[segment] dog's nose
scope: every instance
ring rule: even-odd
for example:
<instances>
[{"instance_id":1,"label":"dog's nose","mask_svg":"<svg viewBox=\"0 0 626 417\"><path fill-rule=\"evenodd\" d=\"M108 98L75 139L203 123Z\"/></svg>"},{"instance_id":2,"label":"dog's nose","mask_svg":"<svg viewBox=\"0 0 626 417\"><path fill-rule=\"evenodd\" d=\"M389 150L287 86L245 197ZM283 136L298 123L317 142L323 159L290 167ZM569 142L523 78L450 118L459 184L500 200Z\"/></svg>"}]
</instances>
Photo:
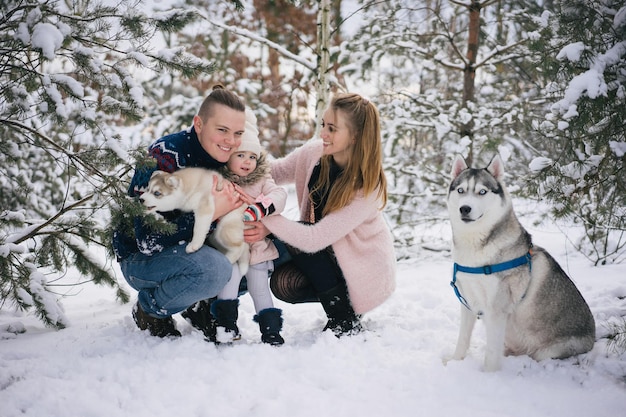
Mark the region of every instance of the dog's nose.
<instances>
[{"instance_id":1,"label":"dog's nose","mask_svg":"<svg viewBox=\"0 0 626 417\"><path fill-rule=\"evenodd\" d=\"M460 207L460 212L463 216L467 216L471 211L471 207L466 205Z\"/></svg>"},{"instance_id":2,"label":"dog's nose","mask_svg":"<svg viewBox=\"0 0 626 417\"><path fill-rule=\"evenodd\" d=\"M139 199L139 202L143 204L144 202L144 200L141 196Z\"/></svg>"}]
</instances>

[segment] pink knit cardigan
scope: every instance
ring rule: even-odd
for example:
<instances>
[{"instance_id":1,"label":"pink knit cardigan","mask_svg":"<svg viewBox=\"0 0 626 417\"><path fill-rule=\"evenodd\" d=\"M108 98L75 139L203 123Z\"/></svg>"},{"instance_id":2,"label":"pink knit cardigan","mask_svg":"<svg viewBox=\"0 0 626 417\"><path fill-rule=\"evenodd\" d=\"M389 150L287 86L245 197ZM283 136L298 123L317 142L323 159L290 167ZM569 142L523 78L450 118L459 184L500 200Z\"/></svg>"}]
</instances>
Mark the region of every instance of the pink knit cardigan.
<instances>
[{"instance_id":1,"label":"pink knit cardigan","mask_svg":"<svg viewBox=\"0 0 626 417\"><path fill-rule=\"evenodd\" d=\"M379 209L381 202L374 193L366 197L360 191L351 203L342 209L327 215L314 225L304 225L290 220L281 215L268 216L262 219L265 226L276 236L283 241L305 252L314 253L332 245L339 265L345 277L352 306L356 314L362 314L371 310L383 303L395 291L396 261L392 236ZM285 157L272 162L271 167L272 176L278 185L295 183L301 220L309 220L310 208L307 185L314 167L319 161L322 155L323 147L321 140L311 140Z\"/></svg>"}]
</instances>

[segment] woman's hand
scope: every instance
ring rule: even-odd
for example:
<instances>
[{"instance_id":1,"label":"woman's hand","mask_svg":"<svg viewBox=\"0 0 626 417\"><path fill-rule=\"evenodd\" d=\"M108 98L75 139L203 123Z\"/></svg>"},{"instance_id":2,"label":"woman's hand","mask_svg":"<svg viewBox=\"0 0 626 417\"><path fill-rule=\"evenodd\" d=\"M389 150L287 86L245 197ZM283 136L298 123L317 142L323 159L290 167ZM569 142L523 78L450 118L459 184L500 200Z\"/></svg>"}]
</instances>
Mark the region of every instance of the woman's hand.
<instances>
[{"instance_id":1,"label":"woman's hand","mask_svg":"<svg viewBox=\"0 0 626 417\"><path fill-rule=\"evenodd\" d=\"M245 224L244 235L244 239L246 243L252 243L257 242L262 240L270 234L270 232L261 221L246 221Z\"/></svg>"},{"instance_id":2,"label":"woman's hand","mask_svg":"<svg viewBox=\"0 0 626 417\"><path fill-rule=\"evenodd\" d=\"M244 202L244 201L240 192L236 190L234 184L226 180L222 181L222 188L218 190L218 179L217 175L213 175L213 187L211 191L214 198L215 206L214 219L221 217L230 212L240 207Z\"/></svg>"}]
</instances>

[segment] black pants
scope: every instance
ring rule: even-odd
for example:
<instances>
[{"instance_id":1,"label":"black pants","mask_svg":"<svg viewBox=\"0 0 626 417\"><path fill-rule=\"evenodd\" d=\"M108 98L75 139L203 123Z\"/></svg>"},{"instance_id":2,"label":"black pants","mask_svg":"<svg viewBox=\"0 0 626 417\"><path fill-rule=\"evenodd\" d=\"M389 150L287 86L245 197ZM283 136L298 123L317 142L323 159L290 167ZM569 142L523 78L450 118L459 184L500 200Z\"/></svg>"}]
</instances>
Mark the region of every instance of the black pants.
<instances>
[{"instance_id":1,"label":"black pants","mask_svg":"<svg viewBox=\"0 0 626 417\"><path fill-rule=\"evenodd\" d=\"M342 272L330 247L312 254L302 252L287 245L282 241L275 239L274 243L279 251L279 258L274 261L275 270L270 279L270 287L273 293L277 298L290 303L318 302L317 294L327 291L345 282Z\"/></svg>"}]
</instances>

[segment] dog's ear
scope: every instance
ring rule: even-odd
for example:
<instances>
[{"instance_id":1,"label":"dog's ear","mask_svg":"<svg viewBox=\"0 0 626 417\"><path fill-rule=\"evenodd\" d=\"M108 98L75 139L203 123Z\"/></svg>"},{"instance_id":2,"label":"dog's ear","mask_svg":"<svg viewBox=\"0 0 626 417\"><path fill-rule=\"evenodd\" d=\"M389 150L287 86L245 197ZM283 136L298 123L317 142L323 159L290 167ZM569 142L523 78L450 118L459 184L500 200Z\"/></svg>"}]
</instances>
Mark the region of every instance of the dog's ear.
<instances>
[{"instance_id":1,"label":"dog's ear","mask_svg":"<svg viewBox=\"0 0 626 417\"><path fill-rule=\"evenodd\" d=\"M499 154L496 154L492 159L488 165L487 170L496 180L501 181L504 175L504 166L501 158Z\"/></svg>"},{"instance_id":2,"label":"dog's ear","mask_svg":"<svg viewBox=\"0 0 626 417\"><path fill-rule=\"evenodd\" d=\"M158 170L155 170L151 175L151 179L166 174L166 172Z\"/></svg>"},{"instance_id":3,"label":"dog's ear","mask_svg":"<svg viewBox=\"0 0 626 417\"><path fill-rule=\"evenodd\" d=\"M453 163L452 168L450 175L452 180L456 179L461 172L468 168L467 164L463 157L461 155L457 155Z\"/></svg>"},{"instance_id":4,"label":"dog's ear","mask_svg":"<svg viewBox=\"0 0 626 417\"><path fill-rule=\"evenodd\" d=\"M173 189L177 189L179 187L181 180L179 177L172 175L170 175L166 180L165 182Z\"/></svg>"}]
</instances>

